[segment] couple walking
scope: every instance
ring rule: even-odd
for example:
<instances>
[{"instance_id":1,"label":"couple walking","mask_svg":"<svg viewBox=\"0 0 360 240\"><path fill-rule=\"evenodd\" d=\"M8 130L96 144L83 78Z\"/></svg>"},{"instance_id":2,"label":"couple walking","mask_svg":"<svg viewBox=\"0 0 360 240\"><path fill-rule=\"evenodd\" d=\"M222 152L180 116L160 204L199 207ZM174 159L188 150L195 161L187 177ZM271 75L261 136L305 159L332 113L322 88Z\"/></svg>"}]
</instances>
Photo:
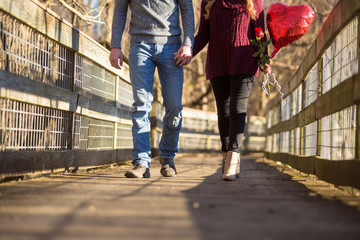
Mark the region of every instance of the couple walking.
<instances>
[{"instance_id":1,"label":"couple walking","mask_svg":"<svg viewBox=\"0 0 360 240\"><path fill-rule=\"evenodd\" d=\"M131 10L130 31L131 38L129 58L130 78L132 84L134 101L132 114L133 122L133 162L134 168L126 172L125 176L129 178L146 178L150 177L151 148L150 143L150 124L149 115L152 106L153 96L154 70L157 68L161 85L165 115L163 119L163 131L159 146L160 153L161 175L165 177L171 177L176 176L177 172L175 167L174 158L178 150L178 142L182 119L182 111L183 67L191 62L192 58L209 43L206 62L206 77L210 80L216 101L218 116L218 124L223 154L222 179L227 180L233 180L240 174L240 151L245 125L245 121L248 98L252 87L254 78L259 73L258 60L252 56L256 49L250 43L250 39L255 39L255 28L260 27L264 30L264 16L262 0L202 0L201 7L200 26L197 34L194 39L194 18L192 0L115 0L115 6L113 19L110 61L112 66L120 69L123 62L123 54L121 50L121 41L126 21L128 6ZM181 39L180 14L182 19L183 31L183 39ZM264 71L269 72L271 68L268 64Z\"/></svg>"}]
</instances>

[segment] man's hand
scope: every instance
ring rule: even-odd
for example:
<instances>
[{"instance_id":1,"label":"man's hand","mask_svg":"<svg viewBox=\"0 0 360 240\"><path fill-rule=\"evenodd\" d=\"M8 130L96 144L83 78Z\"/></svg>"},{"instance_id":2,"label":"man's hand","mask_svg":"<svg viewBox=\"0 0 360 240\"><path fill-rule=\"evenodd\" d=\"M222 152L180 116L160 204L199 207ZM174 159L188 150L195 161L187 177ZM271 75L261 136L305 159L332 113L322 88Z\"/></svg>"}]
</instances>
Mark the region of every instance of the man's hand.
<instances>
[{"instance_id":1,"label":"man's hand","mask_svg":"<svg viewBox=\"0 0 360 240\"><path fill-rule=\"evenodd\" d=\"M181 67L182 66L189 64L191 62L193 50L190 46L186 46L184 45L179 48L178 52L174 53L174 60L175 60L177 65Z\"/></svg>"},{"instance_id":2,"label":"man's hand","mask_svg":"<svg viewBox=\"0 0 360 240\"><path fill-rule=\"evenodd\" d=\"M112 66L118 69L122 69L121 68L123 64L123 54L120 48L112 48L110 54L109 59ZM119 64L120 61L120 66Z\"/></svg>"}]
</instances>

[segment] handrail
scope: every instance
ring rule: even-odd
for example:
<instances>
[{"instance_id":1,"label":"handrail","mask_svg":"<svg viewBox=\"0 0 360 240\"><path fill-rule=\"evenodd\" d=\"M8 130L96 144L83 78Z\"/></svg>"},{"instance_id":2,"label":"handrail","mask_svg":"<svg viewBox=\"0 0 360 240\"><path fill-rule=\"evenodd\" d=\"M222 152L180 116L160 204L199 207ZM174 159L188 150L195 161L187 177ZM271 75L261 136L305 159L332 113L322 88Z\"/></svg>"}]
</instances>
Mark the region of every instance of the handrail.
<instances>
[{"instance_id":1,"label":"handrail","mask_svg":"<svg viewBox=\"0 0 360 240\"><path fill-rule=\"evenodd\" d=\"M125 62L121 71L113 68L108 61L109 51L36 0L1 0L0 5L0 180L7 177L33 173L48 173L58 171L76 171L80 168L111 164L131 159L132 141L131 129L132 125L131 113L133 99L128 66ZM215 131L216 121L216 113L191 114L194 110L184 110L184 131L180 137L181 150L206 151L216 148L209 148L219 142ZM153 115L157 116L152 128L152 143L156 152L161 130L162 112L161 98L155 98ZM212 124L201 132L194 132L186 123L194 118L201 124ZM200 139L199 144L184 144L192 139ZM204 139L208 139L205 147L203 143Z\"/></svg>"},{"instance_id":2,"label":"handrail","mask_svg":"<svg viewBox=\"0 0 360 240\"><path fill-rule=\"evenodd\" d=\"M291 78L282 84L286 105L282 105L279 95L270 100L266 107L267 123L267 139L266 156L271 159L285 162L306 173L314 174L327 181L337 184L360 187L360 152L359 148L360 140L360 126L359 122L360 106L360 26L360 2L356 0L340 0L327 18L317 37L297 71Z\"/></svg>"}]
</instances>

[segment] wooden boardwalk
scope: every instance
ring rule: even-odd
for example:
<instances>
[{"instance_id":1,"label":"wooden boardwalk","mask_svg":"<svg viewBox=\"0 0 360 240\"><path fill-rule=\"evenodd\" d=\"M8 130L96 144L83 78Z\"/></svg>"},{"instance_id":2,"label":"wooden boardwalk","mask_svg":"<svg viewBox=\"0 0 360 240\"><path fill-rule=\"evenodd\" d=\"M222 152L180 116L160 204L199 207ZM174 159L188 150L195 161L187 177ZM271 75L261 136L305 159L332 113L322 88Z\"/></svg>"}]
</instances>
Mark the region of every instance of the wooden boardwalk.
<instances>
[{"instance_id":1,"label":"wooden boardwalk","mask_svg":"<svg viewBox=\"0 0 360 240\"><path fill-rule=\"evenodd\" d=\"M321 181L317 181L285 166L254 156L243 157L242 172L242 179L232 182L225 182L220 179L220 158L208 155L186 155L177 157L178 176L173 178L160 177L158 161L153 160L150 179L126 179L123 174L130 165L118 166L75 174L57 175L19 182L8 182L0 185L0 240L70 240L147 239L151 240L170 239L199 240L242 239L272 240L287 239L360 239L360 223L359 198L348 195Z\"/></svg>"}]
</instances>

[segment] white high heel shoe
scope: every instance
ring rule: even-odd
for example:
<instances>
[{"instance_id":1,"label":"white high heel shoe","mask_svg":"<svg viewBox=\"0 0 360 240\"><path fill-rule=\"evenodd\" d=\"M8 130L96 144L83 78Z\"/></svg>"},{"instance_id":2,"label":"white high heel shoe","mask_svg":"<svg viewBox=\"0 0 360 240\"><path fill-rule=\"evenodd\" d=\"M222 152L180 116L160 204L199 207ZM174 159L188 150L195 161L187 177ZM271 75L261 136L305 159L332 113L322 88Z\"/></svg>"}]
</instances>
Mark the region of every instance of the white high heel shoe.
<instances>
[{"instance_id":1,"label":"white high heel shoe","mask_svg":"<svg viewBox=\"0 0 360 240\"><path fill-rule=\"evenodd\" d=\"M232 181L239 177L240 175L240 153L230 151L226 153L226 156L223 171L222 179L225 180Z\"/></svg>"}]
</instances>

